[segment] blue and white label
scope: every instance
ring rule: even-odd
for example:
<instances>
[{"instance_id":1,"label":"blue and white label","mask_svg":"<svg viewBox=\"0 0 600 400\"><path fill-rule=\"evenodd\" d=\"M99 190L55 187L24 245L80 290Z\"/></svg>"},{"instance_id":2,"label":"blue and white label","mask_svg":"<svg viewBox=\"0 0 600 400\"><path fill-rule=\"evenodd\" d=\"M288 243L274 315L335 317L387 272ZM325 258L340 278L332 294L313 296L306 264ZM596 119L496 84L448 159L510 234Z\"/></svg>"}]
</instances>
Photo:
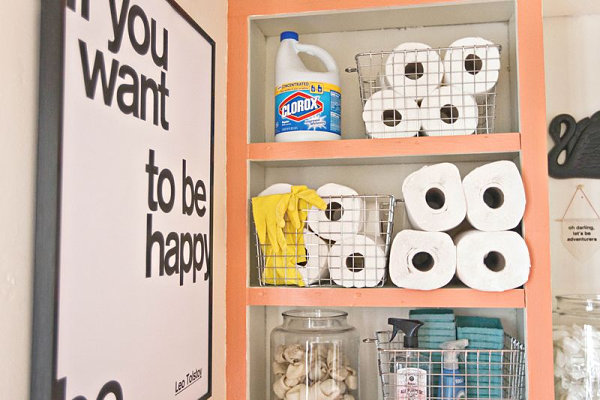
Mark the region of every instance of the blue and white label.
<instances>
[{"instance_id":1,"label":"blue and white label","mask_svg":"<svg viewBox=\"0 0 600 400\"><path fill-rule=\"evenodd\" d=\"M329 132L340 135L341 97L340 88L334 84L319 82L292 82L277 87L275 93L275 134L286 132L303 131Z\"/></svg>"}]
</instances>

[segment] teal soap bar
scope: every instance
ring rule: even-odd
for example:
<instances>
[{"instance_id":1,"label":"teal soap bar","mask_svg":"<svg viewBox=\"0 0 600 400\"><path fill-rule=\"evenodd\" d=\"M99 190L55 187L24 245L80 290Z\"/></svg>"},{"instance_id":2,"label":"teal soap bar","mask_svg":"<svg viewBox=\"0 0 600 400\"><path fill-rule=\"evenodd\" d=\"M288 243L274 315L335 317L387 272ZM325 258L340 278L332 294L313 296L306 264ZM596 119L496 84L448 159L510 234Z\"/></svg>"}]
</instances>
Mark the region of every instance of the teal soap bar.
<instances>
[{"instance_id":1,"label":"teal soap bar","mask_svg":"<svg viewBox=\"0 0 600 400\"><path fill-rule=\"evenodd\" d=\"M504 343L500 342L485 341L473 341L469 340L469 342L468 349L473 350L502 350L504 347ZM463 339L460 336L459 339Z\"/></svg>"},{"instance_id":2,"label":"teal soap bar","mask_svg":"<svg viewBox=\"0 0 600 400\"><path fill-rule=\"evenodd\" d=\"M496 318L479 317L467 316L457 316L456 319L456 324L458 328L464 327L473 328L496 329L504 330L503 329L500 319Z\"/></svg>"},{"instance_id":3,"label":"teal soap bar","mask_svg":"<svg viewBox=\"0 0 600 400\"><path fill-rule=\"evenodd\" d=\"M455 318L453 310L449 309L418 309L416 310L410 310L409 315L410 319L415 319L419 320L423 322L433 321L440 322L454 322Z\"/></svg>"},{"instance_id":4,"label":"teal soap bar","mask_svg":"<svg viewBox=\"0 0 600 400\"><path fill-rule=\"evenodd\" d=\"M504 331L500 329L480 328L459 327L457 330L460 330L461 334L476 337L480 336L485 337L490 337L504 339Z\"/></svg>"},{"instance_id":5,"label":"teal soap bar","mask_svg":"<svg viewBox=\"0 0 600 400\"><path fill-rule=\"evenodd\" d=\"M420 328L419 331L418 336L449 336L456 337L456 329L453 327L449 328L443 327L442 328L428 325L427 324Z\"/></svg>"},{"instance_id":6,"label":"teal soap bar","mask_svg":"<svg viewBox=\"0 0 600 400\"><path fill-rule=\"evenodd\" d=\"M425 324L421 327L419 331L423 329L428 330L439 330L456 331L456 326L454 322L429 321L423 323Z\"/></svg>"}]
</instances>

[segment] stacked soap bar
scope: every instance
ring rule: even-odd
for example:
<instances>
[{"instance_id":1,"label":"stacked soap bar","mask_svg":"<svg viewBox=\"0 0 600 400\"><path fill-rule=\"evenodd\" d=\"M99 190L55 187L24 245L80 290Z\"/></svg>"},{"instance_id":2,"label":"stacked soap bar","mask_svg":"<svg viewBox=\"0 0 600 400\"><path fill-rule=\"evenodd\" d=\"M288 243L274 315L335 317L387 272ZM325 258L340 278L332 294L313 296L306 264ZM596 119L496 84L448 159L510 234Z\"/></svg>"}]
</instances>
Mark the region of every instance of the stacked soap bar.
<instances>
[{"instance_id":1,"label":"stacked soap bar","mask_svg":"<svg viewBox=\"0 0 600 400\"><path fill-rule=\"evenodd\" d=\"M419 330L418 336L419 340L419 348L428 349L440 349L440 345L448 341L456 340L456 328L454 312L450 309L418 309L410 311L409 315L411 319L422 321L424 324Z\"/></svg>"},{"instance_id":2,"label":"stacked soap bar","mask_svg":"<svg viewBox=\"0 0 600 400\"><path fill-rule=\"evenodd\" d=\"M468 350L481 350L476 352L469 352L466 359L467 392L469 398L484 399L495 399L502 398L502 385L503 359L501 351L504 347L504 331L500 320L496 318L470 317L456 317L457 339L469 339Z\"/></svg>"},{"instance_id":3,"label":"stacked soap bar","mask_svg":"<svg viewBox=\"0 0 600 400\"><path fill-rule=\"evenodd\" d=\"M410 318L423 322L424 324L419 330L419 348L424 349L432 349L439 350L441 344L448 341L456 340L456 329L454 312L450 309L418 309L409 311ZM442 365L442 353L439 351L431 352L430 358L431 389L440 387L440 380Z\"/></svg>"}]
</instances>

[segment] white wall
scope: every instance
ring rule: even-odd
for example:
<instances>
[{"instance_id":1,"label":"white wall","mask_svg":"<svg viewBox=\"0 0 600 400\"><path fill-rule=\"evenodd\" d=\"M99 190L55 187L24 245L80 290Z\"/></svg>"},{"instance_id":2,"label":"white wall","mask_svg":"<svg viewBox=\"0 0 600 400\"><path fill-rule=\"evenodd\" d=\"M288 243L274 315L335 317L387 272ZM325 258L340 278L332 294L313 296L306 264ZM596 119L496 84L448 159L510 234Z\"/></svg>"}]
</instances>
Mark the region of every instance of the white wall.
<instances>
[{"instance_id":1,"label":"white wall","mask_svg":"<svg viewBox=\"0 0 600 400\"><path fill-rule=\"evenodd\" d=\"M0 65L0 76L4 77L0 98L0 180L3 186L0 219L0 399L28 399L30 351L35 177L39 9L38 0L0 1L0 31L4 56ZM578 119L587 116L600 109L600 75L597 71L600 64L600 15L570 17L548 17L545 21L545 41L548 119L562 112L572 113ZM217 42L217 63L215 203L215 298L214 399L225 399L225 272L225 123L226 29L227 2L223 0L180 0L182 5ZM553 284L555 293L600 291L600 268L593 267L600 262L600 252L588 263L579 263L559 243L560 225L556 222L551 222ZM583 182L593 204L600 209L600 181L584 180L550 180L550 217L552 221L561 216L577 184ZM564 10L564 0L547 0L548 15L563 15L571 12Z\"/></svg>"},{"instance_id":2,"label":"white wall","mask_svg":"<svg viewBox=\"0 0 600 400\"><path fill-rule=\"evenodd\" d=\"M213 233L214 237L213 260L213 398L218 400L225 399L225 362L226 350L225 346L226 328L225 304L226 226L226 132L225 128L226 110L227 38L227 0L177 0L180 4L216 42L215 134L214 201L214 226Z\"/></svg>"},{"instance_id":3,"label":"white wall","mask_svg":"<svg viewBox=\"0 0 600 400\"><path fill-rule=\"evenodd\" d=\"M573 16L581 15L600 14L600 3L596 0L543 0L543 9L544 17Z\"/></svg>"},{"instance_id":4,"label":"white wall","mask_svg":"<svg viewBox=\"0 0 600 400\"><path fill-rule=\"evenodd\" d=\"M599 71L600 59L600 14L595 15L563 17L549 17L544 20L546 91L548 124L557 114L566 113L573 115L577 120L591 115L600 109L600 75ZM550 210L552 277L554 295L569 293L600 293L600 251L587 262L578 261L564 248L560 240L561 230L561 223L555 220L562 217L578 184L584 184L584 189L596 210L600 210L600 180L582 179L570 179L564 180L550 179ZM585 212L584 203L579 203L570 211ZM548 137L549 146L553 141Z\"/></svg>"},{"instance_id":5,"label":"white wall","mask_svg":"<svg viewBox=\"0 0 600 400\"><path fill-rule=\"evenodd\" d=\"M31 330L33 250L37 129L37 94L39 35L39 0L0 1L0 33L3 54L0 70L4 82L0 91L0 181L3 187L0 213L0 399L19 400L29 398L29 381ZM225 399L225 179L225 122L226 36L227 0L180 0L180 4L186 9L217 43L216 82L215 166L214 289L213 399Z\"/></svg>"}]
</instances>

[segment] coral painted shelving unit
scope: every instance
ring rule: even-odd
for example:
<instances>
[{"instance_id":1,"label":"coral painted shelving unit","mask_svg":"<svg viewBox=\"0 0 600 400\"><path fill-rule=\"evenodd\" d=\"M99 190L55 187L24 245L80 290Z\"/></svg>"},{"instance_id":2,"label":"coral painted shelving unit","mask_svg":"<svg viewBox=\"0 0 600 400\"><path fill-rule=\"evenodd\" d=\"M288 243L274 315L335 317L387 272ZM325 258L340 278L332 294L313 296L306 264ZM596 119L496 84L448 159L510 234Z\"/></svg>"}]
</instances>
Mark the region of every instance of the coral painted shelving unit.
<instances>
[{"instance_id":1,"label":"coral painted shelving unit","mask_svg":"<svg viewBox=\"0 0 600 400\"><path fill-rule=\"evenodd\" d=\"M266 395L266 382L255 382L256 376L264 380L268 366L265 353L255 361L249 356L255 346L264 353L266 347L249 341L257 307L293 306L394 307L436 307L514 309L522 313L523 336L527 351L527 399L553 399L553 366L551 332L551 298L548 223L548 202L545 124L545 105L541 0L345 0L265 0L259 1L229 0L228 51L227 188L228 195L227 264L227 400L263 400ZM499 293L484 293L462 287L450 287L428 292L414 291L391 287L367 289L259 287L256 279L248 200L272 181L299 176L317 176L333 171L355 171L359 168L375 173L406 174L408 169L439 160L462 163L467 167L497 159L512 159L520 164L528 200L523 229L532 257L532 272L526 288ZM298 30L302 39L315 44L334 43L334 57L351 63L355 53L368 50L388 49L408 38L442 46L448 43L435 41L454 35L489 37L503 46L503 63L510 65L502 72L497 104L497 129L506 133L467 136L361 140L364 130L360 120L360 104L355 76L342 76L343 106L343 136L350 139L330 142L273 143L272 112L273 65L278 33L285 29ZM375 184L359 177L355 184L362 190L376 189ZM314 182L305 182L315 188L320 183L316 177ZM255 333L264 340L267 330ZM411 31L394 28L415 27ZM257 376L253 369L263 369Z\"/></svg>"},{"instance_id":2,"label":"coral painted shelving unit","mask_svg":"<svg viewBox=\"0 0 600 400\"><path fill-rule=\"evenodd\" d=\"M363 307L367 306L374 307L435 307L450 306L456 308L468 308L472 307L485 308L525 308L525 291L521 289L515 289L501 293L477 292L467 288L445 288L426 292L396 288L359 289L339 288L311 288L309 293L301 289L282 287L273 288L267 287L253 287L247 289L247 306L304 306Z\"/></svg>"}]
</instances>

